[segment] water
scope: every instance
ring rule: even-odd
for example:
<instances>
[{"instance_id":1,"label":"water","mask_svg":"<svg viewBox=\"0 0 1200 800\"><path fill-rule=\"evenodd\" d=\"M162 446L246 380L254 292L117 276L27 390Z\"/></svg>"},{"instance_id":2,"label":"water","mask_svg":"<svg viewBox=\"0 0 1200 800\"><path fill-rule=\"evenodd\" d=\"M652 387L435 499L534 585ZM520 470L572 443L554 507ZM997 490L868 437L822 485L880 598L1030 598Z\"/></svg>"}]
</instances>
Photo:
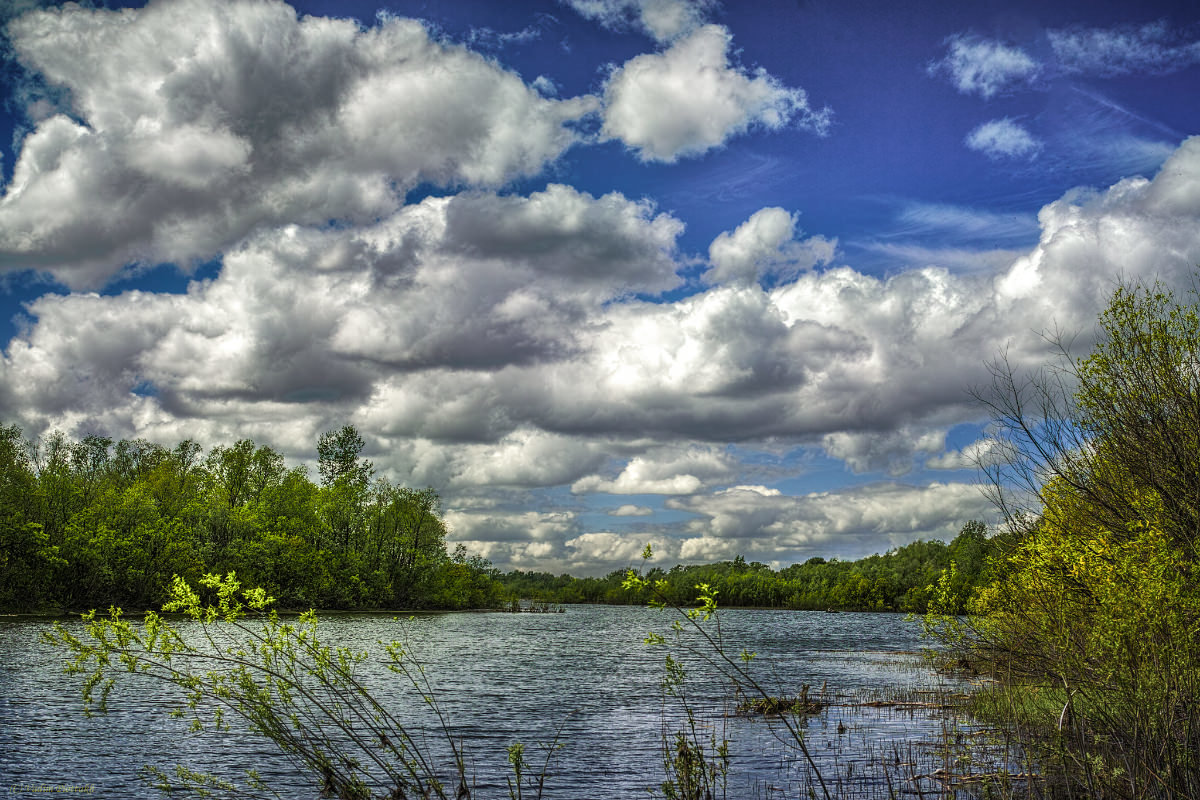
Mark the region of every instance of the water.
<instances>
[{"instance_id":1,"label":"water","mask_svg":"<svg viewBox=\"0 0 1200 800\"><path fill-rule=\"evenodd\" d=\"M462 741L477 797L508 797L506 747L517 740L526 744L528 760L541 765L539 743L561 743L548 775L547 798L610 798L642 796L662 780L662 733L679 721L679 708L662 697L663 650L642 644L647 631L669 632L670 612L642 608L571 606L562 614L438 614L401 620L379 615L339 615L321 619L324 641L382 654L376 640L409 639L410 649L424 664L454 737ZM137 773L147 762L171 769L175 763L236 778L246 769L256 769L286 797L317 797L310 780L268 743L244 734L189 733L181 722L168 718L161 686L138 681L117 685L107 716L83 717L78 678L62 674L62 654L38 639L49 620L0 620L0 789L15 797L44 797L49 790L110 798L146 797L150 792ZM795 694L804 683L842 703L909 694L943 684L919 660L919 626L900 615L728 609L720 611L721 631L731 652L755 651L754 672L772 693ZM727 714L732 685L695 663L687 689L692 707L733 742L729 796L797 796L812 780L796 749L774 736L775 723ZM937 736L946 723L936 712L899 712L838 704L807 722L806 738L823 774L829 776ZM364 669L365 682L376 696L387 699L414 730L425 730L436 751L436 727L404 681L373 662Z\"/></svg>"}]
</instances>

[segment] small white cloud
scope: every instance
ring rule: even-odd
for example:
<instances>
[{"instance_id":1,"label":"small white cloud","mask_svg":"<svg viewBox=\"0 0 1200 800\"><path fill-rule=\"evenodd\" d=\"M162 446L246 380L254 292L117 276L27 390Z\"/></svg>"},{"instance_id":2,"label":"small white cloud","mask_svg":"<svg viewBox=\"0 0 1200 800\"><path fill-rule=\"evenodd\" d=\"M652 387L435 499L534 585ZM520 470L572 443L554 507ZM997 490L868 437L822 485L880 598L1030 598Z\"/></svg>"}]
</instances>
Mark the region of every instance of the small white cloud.
<instances>
[{"instance_id":1,"label":"small white cloud","mask_svg":"<svg viewBox=\"0 0 1200 800\"><path fill-rule=\"evenodd\" d=\"M609 30L640 29L661 43L670 42L690 32L704 23L707 11L714 4L709 0L561 0L583 16L596 21Z\"/></svg>"},{"instance_id":2,"label":"small white cloud","mask_svg":"<svg viewBox=\"0 0 1200 800\"><path fill-rule=\"evenodd\" d=\"M1009 118L988 121L974 129L964 140L967 147L995 159L1014 159L1033 156L1042 148L1041 143L1024 128Z\"/></svg>"},{"instance_id":3,"label":"small white cloud","mask_svg":"<svg viewBox=\"0 0 1200 800\"><path fill-rule=\"evenodd\" d=\"M1137 27L1130 26L1108 29L1099 28L1054 30L1048 32L1050 43L1060 68L1065 72L1110 77L1134 73L1165 74L1183 69L1200 62L1200 42L1181 43L1177 33L1171 30L1164 20Z\"/></svg>"},{"instance_id":4,"label":"small white cloud","mask_svg":"<svg viewBox=\"0 0 1200 800\"><path fill-rule=\"evenodd\" d=\"M531 82L530 86L537 91L544 97L552 97L557 96L558 88L554 81L550 78L544 75L540 75Z\"/></svg>"},{"instance_id":5,"label":"small white cloud","mask_svg":"<svg viewBox=\"0 0 1200 800\"><path fill-rule=\"evenodd\" d=\"M929 459L925 463L926 468L945 470L972 469L994 465L1003 461L1003 455L996 440L989 438L982 438L958 450L950 451Z\"/></svg>"},{"instance_id":6,"label":"small white cloud","mask_svg":"<svg viewBox=\"0 0 1200 800\"><path fill-rule=\"evenodd\" d=\"M818 236L802 241L796 241L796 217L781 208L772 207L759 210L732 233L724 232L713 241L709 249L709 259L712 266L702 277L709 283L750 283L767 273L793 275L821 263L827 263L834 257L837 241Z\"/></svg>"},{"instance_id":7,"label":"small white cloud","mask_svg":"<svg viewBox=\"0 0 1200 800\"><path fill-rule=\"evenodd\" d=\"M624 504L608 513L612 516L650 516L654 514L653 509L643 506L639 506L631 504Z\"/></svg>"},{"instance_id":8,"label":"small white cloud","mask_svg":"<svg viewBox=\"0 0 1200 800\"><path fill-rule=\"evenodd\" d=\"M955 87L963 94L976 93L989 99L1016 84L1025 83L1033 79L1040 71L1038 63L1021 49L998 42L965 35L954 35L947 40L948 52L944 58L930 64L928 70L930 74L948 73Z\"/></svg>"},{"instance_id":9,"label":"small white cloud","mask_svg":"<svg viewBox=\"0 0 1200 800\"><path fill-rule=\"evenodd\" d=\"M709 24L680 39L664 53L639 55L615 71L605 87L602 136L620 140L636 151L642 160L672 162L682 156L697 155L755 127L776 130L794 121L820 134L826 133L832 114L828 109L813 111L803 89L788 88L761 69L752 73L731 65L728 58L731 36L726 28Z\"/></svg>"}]
</instances>

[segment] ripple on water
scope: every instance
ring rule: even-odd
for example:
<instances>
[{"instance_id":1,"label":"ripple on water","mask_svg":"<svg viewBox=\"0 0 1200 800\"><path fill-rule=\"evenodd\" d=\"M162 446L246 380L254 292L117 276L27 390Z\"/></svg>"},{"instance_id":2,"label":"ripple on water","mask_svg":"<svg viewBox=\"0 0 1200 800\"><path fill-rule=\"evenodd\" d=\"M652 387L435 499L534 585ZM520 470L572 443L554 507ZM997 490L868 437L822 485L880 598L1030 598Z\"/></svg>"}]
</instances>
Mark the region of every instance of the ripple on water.
<instances>
[{"instance_id":1,"label":"ripple on water","mask_svg":"<svg viewBox=\"0 0 1200 800\"><path fill-rule=\"evenodd\" d=\"M548 797L621 797L639 793L661 781L662 653L641 643L648 630L666 632L672 619L664 612L643 608L570 606L565 614L437 614L398 619L383 615L336 615L321 621L326 641L379 653L377 640L407 639L410 652L423 663L453 734L462 739L480 796L507 796L505 748L515 740L526 743L531 762L539 763L537 743L557 741L564 746L550 774ZM166 717L167 701L149 681L132 681L115 691L109 715L87 719L81 712L76 681L62 674L61 656L38 638L52 623L40 620L0 621L0 784L89 785L104 798L141 798L147 794L137 772L145 762L168 766L178 763L233 776L251 767L279 784L287 797L312 797L306 778L272 747L248 735L190 734L183 723ZM756 669L772 692L795 693L803 683L853 695L928 685L933 678L914 654L920 646L917 625L891 614L841 614L729 609L721 612L721 632L730 649L757 651ZM731 686L695 664L689 696L734 742L734 781L758 786L796 779L795 753L780 744L765 721L721 716ZM911 715L837 708L808 722L808 736L818 759L823 751L841 762L878 753L879 743L929 735ZM363 672L370 690L394 704L400 717L432 738L436 732L418 696L376 661ZM866 744L848 752L846 734L836 733L839 722Z\"/></svg>"}]
</instances>

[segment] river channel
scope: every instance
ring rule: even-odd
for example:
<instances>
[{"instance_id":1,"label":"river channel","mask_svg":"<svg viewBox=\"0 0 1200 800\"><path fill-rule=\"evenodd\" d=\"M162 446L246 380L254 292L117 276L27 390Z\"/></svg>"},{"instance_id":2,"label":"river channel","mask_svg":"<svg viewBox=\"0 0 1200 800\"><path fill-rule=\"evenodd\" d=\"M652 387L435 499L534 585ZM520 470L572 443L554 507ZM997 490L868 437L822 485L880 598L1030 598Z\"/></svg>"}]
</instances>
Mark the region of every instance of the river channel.
<instances>
[{"instance_id":1,"label":"river channel","mask_svg":"<svg viewBox=\"0 0 1200 800\"><path fill-rule=\"evenodd\" d=\"M423 662L454 737L462 742L477 798L508 797L506 747L523 741L531 761L540 762L539 742L561 744L547 774L546 798L643 798L662 781L662 735L679 722L679 707L661 694L664 651L642 643L648 631L669 633L672 612L635 607L567 606L564 613L459 613L398 617L349 613L321 618L320 630L325 641L380 653L379 640L406 639L413 655ZM121 682L113 693L108 715L85 718L79 696L79 678L62 674L63 655L38 638L53 622L38 618L0 619L0 790L12 797L46 797L48 792L110 798L152 797L138 770L147 763L170 768L177 763L234 778L255 768L284 797L318 797L310 780L268 744L247 734L188 733L182 722L168 718L160 686ZM898 614L830 613L729 609L720 611L721 632L731 652L753 651L755 674L772 693L795 694L804 683L834 703L805 722L806 740L821 772L869 795L885 794L870 769L882 759L899 761L946 734L947 718L933 709L863 707L863 701L919 698L931 692L956 689L922 663L919 624ZM729 714L730 684L695 665L687 689L692 706L731 741L730 797L804 797L814 778L795 747L777 737L777 722ZM414 730L426 730L436 750L435 729L421 704L394 674L368 662L364 679L374 694L395 704Z\"/></svg>"}]
</instances>

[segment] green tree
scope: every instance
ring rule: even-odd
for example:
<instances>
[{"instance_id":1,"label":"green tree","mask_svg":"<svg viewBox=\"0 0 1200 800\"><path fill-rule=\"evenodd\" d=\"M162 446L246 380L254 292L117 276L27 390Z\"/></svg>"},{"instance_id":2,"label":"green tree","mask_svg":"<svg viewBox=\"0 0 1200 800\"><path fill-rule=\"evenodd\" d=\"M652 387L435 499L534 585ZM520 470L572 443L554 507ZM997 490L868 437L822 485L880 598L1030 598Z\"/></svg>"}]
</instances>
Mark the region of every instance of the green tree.
<instances>
[{"instance_id":1,"label":"green tree","mask_svg":"<svg viewBox=\"0 0 1200 800\"><path fill-rule=\"evenodd\" d=\"M32 472L27 447L20 428L16 425L0 426L0 608L28 610L37 608L47 602L54 572L62 563L57 545L53 545L41 522L37 518L37 506L35 502L35 478Z\"/></svg>"},{"instance_id":2,"label":"green tree","mask_svg":"<svg viewBox=\"0 0 1200 800\"><path fill-rule=\"evenodd\" d=\"M999 539L991 584L979 593L969 627L944 626L954 646L1002 676L1040 683L1053 703L1011 705L1009 710L1056 740L1070 776L1092 797L1200 797L1200 552L1200 324L1195 297L1184 303L1162 287L1120 286L1101 317L1095 349L1085 359L1072 359L1065 346L1059 363L1032 376L1020 377L1003 361L994 366L991 390L984 396L995 418L995 451L1006 458L990 468L998 502L1010 527Z\"/></svg>"}]
</instances>

